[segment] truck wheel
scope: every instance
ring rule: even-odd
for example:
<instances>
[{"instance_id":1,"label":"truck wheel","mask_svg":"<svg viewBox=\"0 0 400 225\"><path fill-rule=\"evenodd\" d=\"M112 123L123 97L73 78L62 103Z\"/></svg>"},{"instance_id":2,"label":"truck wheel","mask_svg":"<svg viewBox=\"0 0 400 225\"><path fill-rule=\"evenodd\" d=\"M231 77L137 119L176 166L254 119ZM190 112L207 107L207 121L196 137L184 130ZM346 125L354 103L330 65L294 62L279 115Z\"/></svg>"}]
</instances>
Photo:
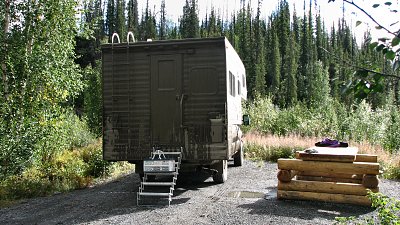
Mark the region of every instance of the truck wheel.
<instances>
[{"instance_id":1,"label":"truck wheel","mask_svg":"<svg viewBox=\"0 0 400 225\"><path fill-rule=\"evenodd\" d=\"M227 160L222 160L215 164L213 168L217 170L217 172L213 175L213 179L215 183L223 183L227 180L228 166Z\"/></svg>"},{"instance_id":2,"label":"truck wheel","mask_svg":"<svg viewBox=\"0 0 400 225\"><path fill-rule=\"evenodd\" d=\"M244 157L244 151L242 142L241 141L240 147L238 152L236 152L233 158L234 158L234 166L241 166L243 165Z\"/></svg>"}]
</instances>

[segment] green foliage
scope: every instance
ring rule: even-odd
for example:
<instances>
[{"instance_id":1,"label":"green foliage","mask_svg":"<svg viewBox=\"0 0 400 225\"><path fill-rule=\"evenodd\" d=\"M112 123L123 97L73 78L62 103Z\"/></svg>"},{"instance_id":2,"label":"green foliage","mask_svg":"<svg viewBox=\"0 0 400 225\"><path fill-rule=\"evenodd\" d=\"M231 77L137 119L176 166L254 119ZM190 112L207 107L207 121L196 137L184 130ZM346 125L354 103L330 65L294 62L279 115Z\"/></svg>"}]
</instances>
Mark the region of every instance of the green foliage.
<instances>
[{"instance_id":1,"label":"green foliage","mask_svg":"<svg viewBox=\"0 0 400 225\"><path fill-rule=\"evenodd\" d=\"M94 144L81 148L79 151L79 157L82 158L83 162L87 164L84 173L85 176L94 177L99 177L106 176L110 174L111 170L110 165L111 167L112 163L103 160L102 146L98 144Z\"/></svg>"},{"instance_id":2,"label":"green foliage","mask_svg":"<svg viewBox=\"0 0 400 225\"><path fill-rule=\"evenodd\" d=\"M57 140L49 138L59 126L59 117L62 113L61 107L68 108L71 100L79 94L83 87L80 71L74 61L74 49L76 29L75 12L76 2L71 0L63 1L40 1L26 1L20 2L10 1L10 15L13 25L9 27L9 35L2 37L2 43L6 43L0 50L0 59L6 59L2 63L2 76L0 92L0 132L0 178L21 173L33 163L36 154L40 151L48 151L41 148L51 145L58 149Z\"/></svg>"},{"instance_id":3,"label":"green foliage","mask_svg":"<svg viewBox=\"0 0 400 225\"><path fill-rule=\"evenodd\" d=\"M359 218L353 216L349 217L339 217L335 218L337 222L335 223L338 224L382 224L387 225L391 224L396 225L400 224L400 201L396 199L387 197L381 193L376 193L369 191L367 196L371 201L372 207L376 209L377 213L377 218L373 217Z\"/></svg>"},{"instance_id":4,"label":"green foliage","mask_svg":"<svg viewBox=\"0 0 400 225\"><path fill-rule=\"evenodd\" d=\"M328 70L324 68L322 62L318 61L313 64L312 69L310 69L311 73L308 74L308 77L310 77L309 96L309 100L310 104L314 106L314 107L322 105L327 102L329 101L330 97L329 75Z\"/></svg>"},{"instance_id":5,"label":"green foliage","mask_svg":"<svg viewBox=\"0 0 400 225\"><path fill-rule=\"evenodd\" d=\"M325 102L310 108L300 103L290 107L282 109L273 104L271 98L258 96L251 102L246 105L244 112L250 115L251 123L249 127L245 127L244 131L253 130L263 133L284 136L291 134L303 136L318 137L329 137L344 140L351 140L360 142L367 141L370 143L384 146L390 152L397 152L399 147L398 128L400 110L396 107L373 110L369 104L363 101L349 109L343 104L328 98Z\"/></svg>"},{"instance_id":6,"label":"green foliage","mask_svg":"<svg viewBox=\"0 0 400 225\"><path fill-rule=\"evenodd\" d=\"M397 106L392 106L387 109L389 115L388 116L388 123L386 135L385 135L383 143L384 148L390 152L391 153L400 152L400 141L399 143L400 137L400 110Z\"/></svg>"},{"instance_id":7,"label":"green foliage","mask_svg":"<svg viewBox=\"0 0 400 225\"><path fill-rule=\"evenodd\" d=\"M199 22L198 13L197 15L198 9L197 0L186 0L185 4L183 8L183 14L181 18L180 19L180 30L182 38L196 38L200 36L199 27Z\"/></svg>"},{"instance_id":8,"label":"green foliage","mask_svg":"<svg viewBox=\"0 0 400 225\"><path fill-rule=\"evenodd\" d=\"M99 62L96 68L87 67L84 71L84 75L86 83L84 94L84 115L86 119L88 126L92 133L96 135L97 137L101 136L102 132L102 83L101 70L100 72L101 67L101 63Z\"/></svg>"},{"instance_id":9,"label":"green foliage","mask_svg":"<svg viewBox=\"0 0 400 225\"><path fill-rule=\"evenodd\" d=\"M393 165L389 166L385 165L383 166L384 170L383 177L386 179L392 179L399 180L400 178L400 163L396 164L398 165Z\"/></svg>"},{"instance_id":10,"label":"green foliage","mask_svg":"<svg viewBox=\"0 0 400 225\"><path fill-rule=\"evenodd\" d=\"M372 207L376 208L378 212L378 216L379 220L382 224L400 224L400 201L386 196L381 193L374 193L370 191L368 194L368 198L370 199L372 203Z\"/></svg>"},{"instance_id":11,"label":"green foliage","mask_svg":"<svg viewBox=\"0 0 400 225\"><path fill-rule=\"evenodd\" d=\"M291 148L285 147L278 147L264 146L253 143L246 143L245 149L245 153L246 157L252 160L260 160L276 162L280 158L292 158L294 157L294 153L296 150Z\"/></svg>"},{"instance_id":12,"label":"green foliage","mask_svg":"<svg viewBox=\"0 0 400 225\"><path fill-rule=\"evenodd\" d=\"M66 149L55 154L50 158L37 162L19 175L10 176L0 181L0 201L5 200L13 200L48 195L57 192L62 192L74 189L84 188L94 183L98 179L116 173L120 173L132 169L132 166L128 166L123 163L110 163L102 159L102 143L99 141L84 147L71 150Z\"/></svg>"}]
</instances>

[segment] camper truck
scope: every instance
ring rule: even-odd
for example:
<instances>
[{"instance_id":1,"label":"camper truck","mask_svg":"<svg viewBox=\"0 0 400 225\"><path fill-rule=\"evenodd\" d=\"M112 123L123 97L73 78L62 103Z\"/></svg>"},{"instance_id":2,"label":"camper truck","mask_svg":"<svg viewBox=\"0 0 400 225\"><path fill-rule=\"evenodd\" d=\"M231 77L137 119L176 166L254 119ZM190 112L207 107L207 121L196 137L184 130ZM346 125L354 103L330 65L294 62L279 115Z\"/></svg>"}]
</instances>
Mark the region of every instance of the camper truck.
<instances>
[{"instance_id":1,"label":"camper truck","mask_svg":"<svg viewBox=\"0 0 400 225\"><path fill-rule=\"evenodd\" d=\"M221 183L226 181L228 160L233 158L235 166L240 166L243 161L243 152L242 133L240 127L243 123L242 112L242 102L247 96L245 68L241 60L228 40L224 37L217 38L131 42L106 44L102 46L103 98L103 156L106 161L127 161L136 164L136 172L143 173L143 161L149 158L155 150L166 152L180 152L182 157L182 168L198 169L200 168L212 170L214 182Z\"/></svg>"}]
</instances>

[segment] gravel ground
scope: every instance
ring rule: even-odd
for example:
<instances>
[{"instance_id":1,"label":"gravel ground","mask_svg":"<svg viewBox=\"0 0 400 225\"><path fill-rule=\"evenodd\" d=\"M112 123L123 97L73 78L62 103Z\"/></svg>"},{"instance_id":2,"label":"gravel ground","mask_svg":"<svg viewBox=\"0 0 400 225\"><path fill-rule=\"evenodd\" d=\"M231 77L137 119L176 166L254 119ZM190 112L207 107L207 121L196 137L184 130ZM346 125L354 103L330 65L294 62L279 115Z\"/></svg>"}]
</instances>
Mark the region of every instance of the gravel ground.
<instances>
[{"instance_id":1,"label":"gravel ground","mask_svg":"<svg viewBox=\"0 0 400 225\"><path fill-rule=\"evenodd\" d=\"M277 182L276 175L278 171L276 163L259 163L246 161L242 167L228 167L228 181L223 184L214 184L210 178L204 174L192 174L179 177L174 197L169 208L166 200L159 201L157 206L148 207L136 205L136 193L140 181L138 175L131 174L117 180L95 187L47 197L30 199L8 208L0 209L0 224L168 224L281 224L333 224L337 216L371 216L377 214L371 208L351 205L304 201L277 200L276 195ZM381 180L380 185L381 192L391 197L400 198L400 182ZM238 196L238 192L245 193Z\"/></svg>"}]
</instances>

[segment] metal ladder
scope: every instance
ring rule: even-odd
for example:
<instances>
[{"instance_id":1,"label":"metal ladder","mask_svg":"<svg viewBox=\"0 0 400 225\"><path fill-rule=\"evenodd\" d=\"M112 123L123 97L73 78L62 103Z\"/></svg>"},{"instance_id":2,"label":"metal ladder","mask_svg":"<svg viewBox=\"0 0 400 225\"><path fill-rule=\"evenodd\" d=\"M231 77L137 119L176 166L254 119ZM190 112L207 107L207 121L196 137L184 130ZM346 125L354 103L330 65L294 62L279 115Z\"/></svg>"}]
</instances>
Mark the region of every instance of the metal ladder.
<instances>
[{"instance_id":1,"label":"metal ladder","mask_svg":"<svg viewBox=\"0 0 400 225\"><path fill-rule=\"evenodd\" d=\"M151 155L151 158L148 160L144 160L143 166L144 172L144 176L141 183L140 182L139 190L137 193L137 205L140 205L140 202L144 196L164 198L168 198L168 205L169 207L172 200L173 193L176 183L179 172L181 162L182 154L181 152L164 152L160 150L154 150ZM149 176L160 177L172 176L171 181L163 182L154 181L149 179ZM160 192L158 189L155 193L150 188L145 187L165 187L167 188L165 192ZM150 189L150 190L145 191L145 189Z\"/></svg>"}]
</instances>

